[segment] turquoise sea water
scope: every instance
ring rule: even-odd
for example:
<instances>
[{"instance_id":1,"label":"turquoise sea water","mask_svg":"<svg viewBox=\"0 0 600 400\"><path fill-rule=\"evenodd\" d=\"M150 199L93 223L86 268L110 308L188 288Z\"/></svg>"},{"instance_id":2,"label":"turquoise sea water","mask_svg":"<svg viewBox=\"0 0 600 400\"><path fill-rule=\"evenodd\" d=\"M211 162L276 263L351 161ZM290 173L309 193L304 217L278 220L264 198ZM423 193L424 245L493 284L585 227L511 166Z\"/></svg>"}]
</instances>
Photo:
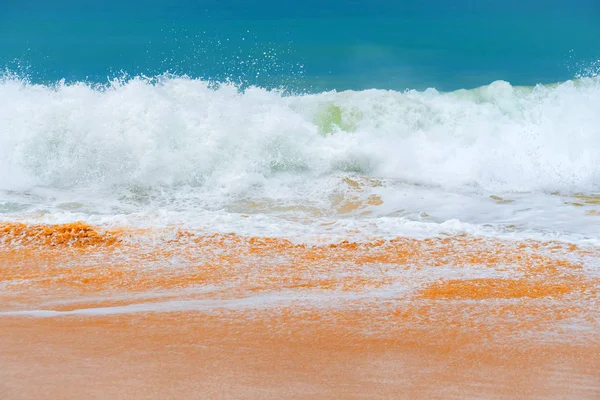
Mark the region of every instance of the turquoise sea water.
<instances>
[{"instance_id":1,"label":"turquoise sea water","mask_svg":"<svg viewBox=\"0 0 600 400\"><path fill-rule=\"evenodd\" d=\"M273 87L284 86L303 91L312 91L377 88L401 90L433 87L443 90L478 87L500 79L519 85L564 81L589 68L600 58L600 2L593 0L456 0L412 0L398 1L366 0L308 1L299 2L216 0L136 1L7 0L0 11L0 64L35 81L51 82L56 80L106 82L108 77L143 74L153 76L167 72L220 81L228 79L245 84Z\"/></svg>"}]
</instances>

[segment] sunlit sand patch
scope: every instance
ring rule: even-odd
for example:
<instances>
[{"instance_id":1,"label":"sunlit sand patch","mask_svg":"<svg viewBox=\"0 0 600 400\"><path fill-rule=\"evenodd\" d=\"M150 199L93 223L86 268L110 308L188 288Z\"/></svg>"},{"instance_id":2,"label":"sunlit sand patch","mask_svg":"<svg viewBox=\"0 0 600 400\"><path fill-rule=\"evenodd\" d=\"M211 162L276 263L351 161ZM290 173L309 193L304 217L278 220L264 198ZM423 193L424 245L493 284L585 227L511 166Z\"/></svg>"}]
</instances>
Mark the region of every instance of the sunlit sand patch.
<instances>
[{"instance_id":1,"label":"sunlit sand patch","mask_svg":"<svg viewBox=\"0 0 600 400\"><path fill-rule=\"evenodd\" d=\"M435 283L426 288L421 294L424 298L439 299L475 299L480 300L484 299L497 298L509 299L510 298L536 298L549 296L552 297L559 297L577 290L582 292L589 289L585 282L575 281L549 282L532 280L500 279L489 279L447 280L439 283Z\"/></svg>"},{"instance_id":2,"label":"sunlit sand patch","mask_svg":"<svg viewBox=\"0 0 600 400\"><path fill-rule=\"evenodd\" d=\"M354 212L358 210L363 210L370 206L378 206L384 203L378 195L369 195L366 199L362 199L357 196L344 197L340 197L333 200L333 204L338 214L348 214ZM367 214L370 213L369 209L361 212L362 216Z\"/></svg>"},{"instance_id":3,"label":"sunlit sand patch","mask_svg":"<svg viewBox=\"0 0 600 400\"><path fill-rule=\"evenodd\" d=\"M556 192L558 193L552 193L555 195L572 198L572 201L565 201L565 204L580 208L586 208L585 214L594 216L596 215L600 215L600 210L593 208L589 209L591 207L600 205L600 194L590 194L578 193L570 195L563 194Z\"/></svg>"},{"instance_id":4,"label":"sunlit sand patch","mask_svg":"<svg viewBox=\"0 0 600 400\"><path fill-rule=\"evenodd\" d=\"M361 191L368 187L377 187L381 186L381 181L372 178L366 177L345 177L343 180L348 186L360 191Z\"/></svg>"},{"instance_id":5,"label":"sunlit sand patch","mask_svg":"<svg viewBox=\"0 0 600 400\"><path fill-rule=\"evenodd\" d=\"M576 194L574 197L586 204L591 205L600 205L600 194Z\"/></svg>"},{"instance_id":6,"label":"sunlit sand patch","mask_svg":"<svg viewBox=\"0 0 600 400\"><path fill-rule=\"evenodd\" d=\"M506 199L496 195L492 195L491 194L490 199L494 200L497 204L507 204L514 203L514 200Z\"/></svg>"},{"instance_id":7,"label":"sunlit sand patch","mask_svg":"<svg viewBox=\"0 0 600 400\"><path fill-rule=\"evenodd\" d=\"M381 182L372 178L362 177L344 177L343 182L349 190L348 193L340 194L331 197L332 208L339 214L348 214L360 211L361 216L371 213L370 208L382 205L383 201L379 195L374 194L366 195L365 193L368 189L381 186Z\"/></svg>"},{"instance_id":8,"label":"sunlit sand patch","mask_svg":"<svg viewBox=\"0 0 600 400\"><path fill-rule=\"evenodd\" d=\"M111 245L116 243L117 239L113 236L111 232L99 233L99 230L89 225L81 223L47 226L49 225L30 225L16 223L0 225L0 241L9 244L15 242L22 244L49 245L53 246L60 245L67 245L80 247L96 245Z\"/></svg>"}]
</instances>

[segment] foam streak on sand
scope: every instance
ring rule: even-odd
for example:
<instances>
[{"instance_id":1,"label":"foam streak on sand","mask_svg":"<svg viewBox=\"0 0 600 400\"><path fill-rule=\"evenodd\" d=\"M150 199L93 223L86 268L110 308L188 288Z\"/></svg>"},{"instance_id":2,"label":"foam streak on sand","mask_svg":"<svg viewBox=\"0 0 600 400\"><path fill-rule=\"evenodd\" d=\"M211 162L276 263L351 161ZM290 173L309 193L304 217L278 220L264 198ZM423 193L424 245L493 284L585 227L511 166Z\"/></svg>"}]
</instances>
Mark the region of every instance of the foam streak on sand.
<instances>
[{"instance_id":1,"label":"foam streak on sand","mask_svg":"<svg viewBox=\"0 0 600 400\"><path fill-rule=\"evenodd\" d=\"M315 245L290 242L286 239L223 235L203 235L182 229L156 240L157 232L122 229L107 230L84 224L58 225L29 225L6 223L0 226L0 325L5 336L0 348L0 390L10 398L35 396L35 385L44 385L46 395L67 396L82 392L94 398L108 393L153 397L158 389L177 397L194 397L200 390L213 398L244 397L302 397L297 389L306 386L310 397L329 398L430 397L499 397L518 393L526 397L562 397L593 398L600 392L600 317L599 298L600 278L593 268L600 260L599 249L556 242L503 240L460 235L423 239L401 238ZM69 384L52 383L51 367L67 379ZM34 384L24 389L17 383L26 376ZM152 246L144 239L154 234ZM127 367L134 358L136 368ZM99 383L109 378L110 386Z\"/></svg>"}]
</instances>

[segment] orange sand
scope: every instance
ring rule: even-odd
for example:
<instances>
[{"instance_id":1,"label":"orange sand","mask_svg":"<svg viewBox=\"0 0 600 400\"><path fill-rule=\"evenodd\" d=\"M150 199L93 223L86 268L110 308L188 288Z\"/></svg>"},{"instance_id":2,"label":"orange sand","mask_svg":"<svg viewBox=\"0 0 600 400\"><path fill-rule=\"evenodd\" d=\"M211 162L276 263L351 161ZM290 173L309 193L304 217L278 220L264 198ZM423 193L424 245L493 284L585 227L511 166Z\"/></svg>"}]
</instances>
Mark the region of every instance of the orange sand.
<instances>
[{"instance_id":1,"label":"orange sand","mask_svg":"<svg viewBox=\"0 0 600 400\"><path fill-rule=\"evenodd\" d=\"M82 224L43 226L0 224L0 313L0 398L324 398L412 398L600 398L600 276L587 268L600 262L600 250L550 242L515 242L459 236L420 240L404 238L317 246L297 245L285 240L228 235L198 236L190 232L113 230L108 232ZM15 315L6 311L51 310L65 313L47 317Z\"/></svg>"}]
</instances>

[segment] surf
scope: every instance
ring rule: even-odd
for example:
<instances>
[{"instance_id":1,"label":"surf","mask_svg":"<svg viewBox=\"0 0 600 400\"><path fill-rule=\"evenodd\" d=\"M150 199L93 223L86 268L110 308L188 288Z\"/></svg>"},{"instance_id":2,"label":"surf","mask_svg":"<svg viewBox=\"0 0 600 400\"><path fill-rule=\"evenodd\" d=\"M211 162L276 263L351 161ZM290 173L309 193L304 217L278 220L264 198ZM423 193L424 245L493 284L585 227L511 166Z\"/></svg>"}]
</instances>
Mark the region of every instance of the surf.
<instances>
[{"instance_id":1,"label":"surf","mask_svg":"<svg viewBox=\"0 0 600 400\"><path fill-rule=\"evenodd\" d=\"M287 177L321 177L339 173L355 173L366 176L455 189L474 187L493 190L536 191L594 191L600 183L600 119L595 106L600 100L600 80L591 78L532 88L514 87L506 82L498 81L481 88L444 93L434 90L401 92L378 90L331 92L288 96L279 91L252 87L242 90L231 84L220 84L184 77L137 78L100 85L78 82L47 85L33 84L15 77L5 77L0 83L0 184L5 191L36 185L60 188L105 188L123 185L155 188L185 186L212 188L225 194Z\"/></svg>"}]
</instances>

